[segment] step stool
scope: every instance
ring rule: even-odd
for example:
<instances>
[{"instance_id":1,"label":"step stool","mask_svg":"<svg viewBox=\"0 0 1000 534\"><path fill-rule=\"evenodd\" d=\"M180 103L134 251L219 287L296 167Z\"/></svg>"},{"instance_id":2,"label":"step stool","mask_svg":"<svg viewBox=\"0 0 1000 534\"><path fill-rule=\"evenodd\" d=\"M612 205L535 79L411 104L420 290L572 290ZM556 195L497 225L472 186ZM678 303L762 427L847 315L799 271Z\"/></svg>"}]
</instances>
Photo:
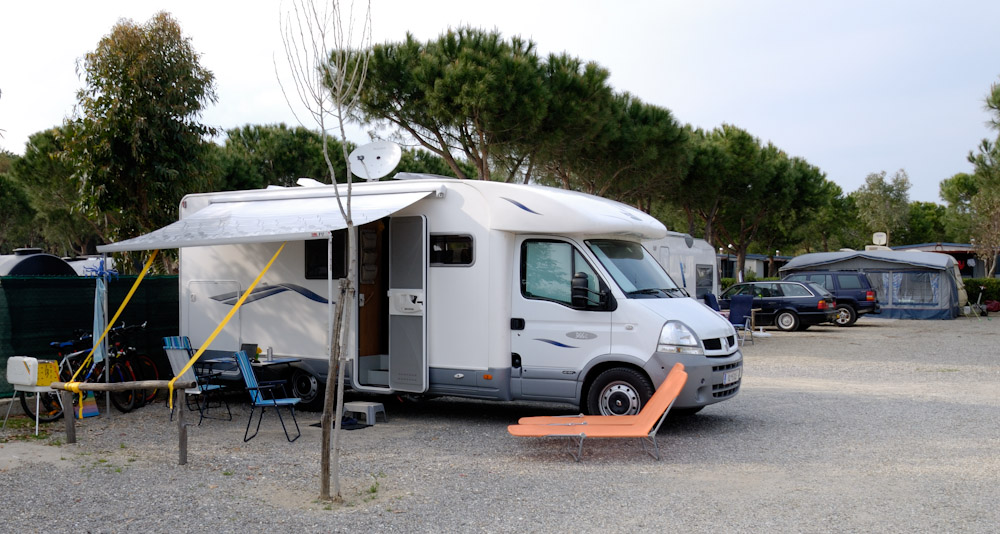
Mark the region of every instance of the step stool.
<instances>
[{"instance_id":1,"label":"step stool","mask_svg":"<svg viewBox=\"0 0 1000 534\"><path fill-rule=\"evenodd\" d=\"M381 412L383 416L384 422L387 422L387 415L382 403L361 401L354 401L350 402L345 402L343 406L343 413L365 414L365 424L370 426L375 424L377 413Z\"/></svg>"}]
</instances>

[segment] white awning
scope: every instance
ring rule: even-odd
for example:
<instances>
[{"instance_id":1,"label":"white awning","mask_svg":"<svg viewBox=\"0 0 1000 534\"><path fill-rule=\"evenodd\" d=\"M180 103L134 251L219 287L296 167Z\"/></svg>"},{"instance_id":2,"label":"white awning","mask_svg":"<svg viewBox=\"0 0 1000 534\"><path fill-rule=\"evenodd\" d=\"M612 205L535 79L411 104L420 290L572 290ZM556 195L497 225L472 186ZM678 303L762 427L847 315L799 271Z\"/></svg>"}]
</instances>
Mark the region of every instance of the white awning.
<instances>
[{"instance_id":1,"label":"white awning","mask_svg":"<svg viewBox=\"0 0 1000 534\"><path fill-rule=\"evenodd\" d=\"M315 239L327 237L328 232L345 228L347 224L342 216L335 196L322 197L223 202L214 203L176 222L147 234L130 239L97 247L99 252L114 252L179 248L186 247ZM421 192L352 196L351 202L353 223L360 225L380 219L411 205L431 193Z\"/></svg>"}]
</instances>

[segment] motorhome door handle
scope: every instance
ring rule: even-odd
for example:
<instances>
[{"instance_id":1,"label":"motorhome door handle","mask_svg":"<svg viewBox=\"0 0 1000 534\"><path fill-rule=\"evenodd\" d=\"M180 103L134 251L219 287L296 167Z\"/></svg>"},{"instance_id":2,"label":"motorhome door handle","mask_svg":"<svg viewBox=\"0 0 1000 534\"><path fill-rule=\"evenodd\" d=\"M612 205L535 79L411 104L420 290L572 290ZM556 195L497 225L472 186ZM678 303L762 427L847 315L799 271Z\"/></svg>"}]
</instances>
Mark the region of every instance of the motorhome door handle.
<instances>
[{"instance_id":1,"label":"motorhome door handle","mask_svg":"<svg viewBox=\"0 0 1000 534\"><path fill-rule=\"evenodd\" d=\"M525 320L521 318L511 318L511 330L524 330L526 325L525 324Z\"/></svg>"}]
</instances>

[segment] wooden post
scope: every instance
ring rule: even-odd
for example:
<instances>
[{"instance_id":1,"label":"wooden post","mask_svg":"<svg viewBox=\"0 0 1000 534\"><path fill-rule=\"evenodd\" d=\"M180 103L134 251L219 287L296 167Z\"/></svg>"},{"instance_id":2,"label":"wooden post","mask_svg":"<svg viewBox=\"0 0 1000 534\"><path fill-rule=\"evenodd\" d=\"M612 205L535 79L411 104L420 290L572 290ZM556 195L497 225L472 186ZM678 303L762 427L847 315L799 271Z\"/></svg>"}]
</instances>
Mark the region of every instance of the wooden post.
<instances>
[{"instance_id":1,"label":"wooden post","mask_svg":"<svg viewBox=\"0 0 1000 534\"><path fill-rule=\"evenodd\" d=\"M186 465L187 461L187 426L184 421L186 397L186 390L182 388L177 390L177 400L175 406L178 416L177 416L179 435L179 465Z\"/></svg>"},{"instance_id":2,"label":"wooden post","mask_svg":"<svg viewBox=\"0 0 1000 534\"><path fill-rule=\"evenodd\" d=\"M72 444L76 443L75 424L75 419L76 415L74 412L72 399L73 395L71 392L64 390L58 392L59 393L63 411L63 416L65 421L66 441L68 444Z\"/></svg>"}]
</instances>

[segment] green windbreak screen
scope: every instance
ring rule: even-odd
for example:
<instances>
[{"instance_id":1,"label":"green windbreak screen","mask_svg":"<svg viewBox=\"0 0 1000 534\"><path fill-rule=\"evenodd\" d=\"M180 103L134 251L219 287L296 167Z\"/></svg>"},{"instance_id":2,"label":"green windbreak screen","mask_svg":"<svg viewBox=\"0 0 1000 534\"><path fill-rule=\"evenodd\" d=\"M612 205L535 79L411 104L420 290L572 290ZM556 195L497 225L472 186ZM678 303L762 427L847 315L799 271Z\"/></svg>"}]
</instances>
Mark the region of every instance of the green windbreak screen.
<instances>
[{"instance_id":1,"label":"green windbreak screen","mask_svg":"<svg viewBox=\"0 0 1000 534\"><path fill-rule=\"evenodd\" d=\"M73 338L76 330L92 331L93 325L95 279L91 277L44 277L0 277L0 398L12 396L14 390L6 381L6 368L8 357L18 355L31 356L41 359L57 359L55 351L49 344L54 341L64 341ZM119 326L123 321L129 325L147 323L146 329L129 337L130 344L154 359L163 374L169 367L164 360L161 337L179 334L178 276L146 276L118 321ZM136 276L121 276L108 283L108 316L113 315L135 281Z\"/></svg>"}]
</instances>

